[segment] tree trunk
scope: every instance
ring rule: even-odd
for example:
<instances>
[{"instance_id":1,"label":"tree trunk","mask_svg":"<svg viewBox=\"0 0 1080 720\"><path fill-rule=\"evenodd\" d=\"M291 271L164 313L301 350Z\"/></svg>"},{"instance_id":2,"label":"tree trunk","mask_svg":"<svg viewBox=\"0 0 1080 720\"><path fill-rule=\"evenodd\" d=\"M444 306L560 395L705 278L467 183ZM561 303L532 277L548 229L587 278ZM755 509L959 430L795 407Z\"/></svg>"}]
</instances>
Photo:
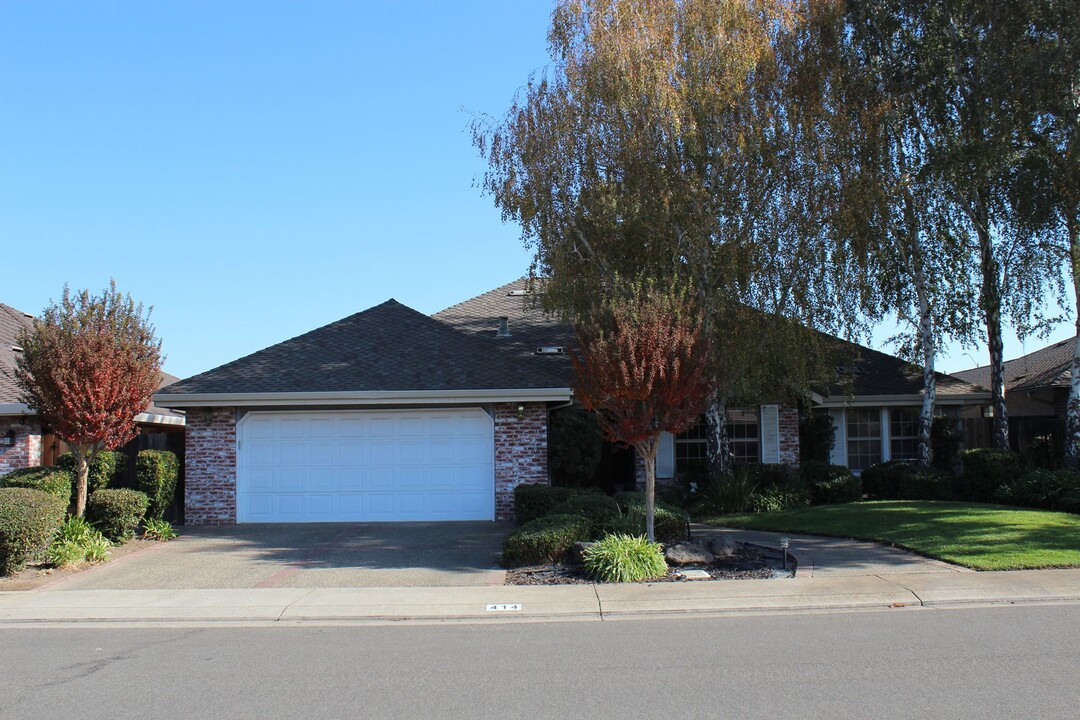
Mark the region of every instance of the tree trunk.
<instances>
[{"instance_id":1,"label":"tree trunk","mask_svg":"<svg viewBox=\"0 0 1080 720\"><path fill-rule=\"evenodd\" d=\"M706 411L706 452L708 467L710 474L727 474L731 472L731 460L730 445L726 429L726 398L716 394Z\"/></svg>"},{"instance_id":2,"label":"tree trunk","mask_svg":"<svg viewBox=\"0 0 1080 720\"><path fill-rule=\"evenodd\" d=\"M75 514L78 518L84 516L87 502L88 474L89 461L88 456L88 451L84 448L80 446L72 446L71 449L75 463L76 470L75 487Z\"/></svg>"},{"instance_id":3,"label":"tree trunk","mask_svg":"<svg viewBox=\"0 0 1080 720\"><path fill-rule=\"evenodd\" d=\"M992 443L994 447L1007 450L1009 445L1008 415L1005 400L1003 344L1001 321L1001 303L999 269L993 250L986 210L981 201L978 208L979 218L975 224L980 250L982 280L981 301L986 327L990 358L991 382L991 399L993 410L993 424Z\"/></svg>"},{"instance_id":4,"label":"tree trunk","mask_svg":"<svg viewBox=\"0 0 1080 720\"><path fill-rule=\"evenodd\" d=\"M654 518L655 510L655 491L656 479L655 464L659 441L659 435L654 437L635 446L638 452L643 458L645 465L646 484L645 488L646 512L646 535L649 542L655 542Z\"/></svg>"},{"instance_id":5,"label":"tree trunk","mask_svg":"<svg viewBox=\"0 0 1080 720\"><path fill-rule=\"evenodd\" d=\"M1066 434L1065 449L1067 466L1071 469L1080 471L1080 217L1070 214L1066 220L1069 242L1071 270L1076 302L1076 336L1074 341L1071 365L1071 376L1066 415Z\"/></svg>"},{"instance_id":6,"label":"tree trunk","mask_svg":"<svg viewBox=\"0 0 1080 720\"><path fill-rule=\"evenodd\" d=\"M923 357L923 365L924 393L920 415L918 439L918 464L925 467L931 464L931 432L936 399L936 377L935 372L936 346L930 309L927 286L921 252L914 254L918 260L915 270L915 281L919 307L920 318L919 331Z\"/></svg>"}]
</instances>

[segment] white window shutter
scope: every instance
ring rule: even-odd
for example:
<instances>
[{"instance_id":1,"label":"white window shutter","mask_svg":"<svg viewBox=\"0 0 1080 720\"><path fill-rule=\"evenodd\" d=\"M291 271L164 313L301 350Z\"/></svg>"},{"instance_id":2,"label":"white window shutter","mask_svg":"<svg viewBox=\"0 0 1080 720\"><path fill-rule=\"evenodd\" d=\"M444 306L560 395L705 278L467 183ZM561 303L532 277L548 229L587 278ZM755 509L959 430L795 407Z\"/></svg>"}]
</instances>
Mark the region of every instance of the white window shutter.
<instances>
[{"instance_id":1,"label":"white window shutter","mask_svg":"<svg viewBox=\"0 0 1080 720\"><path fill-rule=\"evenodd\" d=\"M761 405L760 410L761 436L761 459L764 464L780 464L779 405Z\"/></svg>"},{"instance_id":2,"label":"white window shutter","mask_svg":"<svg viewBox=\"0 0 1080 720\"><path fill-rule=\"evenodd\" d=\"M670 433L666 432L662 432L659 439L659 443L656 461L656 476L659 478L673 478L675 475L674 452L674 436Z\"/></svg>"}]
</instances>

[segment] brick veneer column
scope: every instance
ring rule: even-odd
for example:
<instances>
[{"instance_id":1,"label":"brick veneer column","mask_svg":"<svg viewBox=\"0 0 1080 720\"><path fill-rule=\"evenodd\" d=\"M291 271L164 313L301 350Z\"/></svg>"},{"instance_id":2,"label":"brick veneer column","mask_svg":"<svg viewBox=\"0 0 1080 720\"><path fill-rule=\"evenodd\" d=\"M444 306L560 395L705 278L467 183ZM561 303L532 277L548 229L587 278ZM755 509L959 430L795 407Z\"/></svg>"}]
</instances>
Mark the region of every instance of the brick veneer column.
<instances>
[{"instance_id":1,"label":"brick veneer column","mask_svg":"<svg viewBox=\"0 0 1080 720\"><path fill-rule=\"evenodd\" d=\"M514 515L514 488L521 484L532 483L549 484L547 442L548 415L545 403L525 403L519 418L518 403L495 404L494 413L495 473L495 499L497 519L512 519Z\"/></svg>"},{"instance_id":2,"label":"brick veneer column","mask_svg":"<svg viewBox=\"0 0 1080 720\"><path fill-rule=\"evenodd\" d=\"M200 525L231 524L236 522L236 427L235 408L199 408L189 410L186 417L185 436L185 519L187 524Z\"/></svg>"},{"instance_id":3,"label":"brick veneer column","mask_svg":"<svg viewBox=\"0 0 1080 720\"><path fill-rule=\"evenodd\" d=\"M40 426L33 422L23 422L19 420L0 420L0 439L11 430L15 430L15 444L10 447L0 444L0 475L28 467L39 465L41 461L42 440Z\"/></svg>"},{"instance_id":4,"label":"brick veneer column","mask_svg":"<svg viewBox=\"0 0 1080 720\"><path fill-rule=\"evenodd\" d=\"M779 440L780 462L789 465L796 465L800 463L799 420L798 408L782 404L779 408Z\"/></svg>"}]
</instances>

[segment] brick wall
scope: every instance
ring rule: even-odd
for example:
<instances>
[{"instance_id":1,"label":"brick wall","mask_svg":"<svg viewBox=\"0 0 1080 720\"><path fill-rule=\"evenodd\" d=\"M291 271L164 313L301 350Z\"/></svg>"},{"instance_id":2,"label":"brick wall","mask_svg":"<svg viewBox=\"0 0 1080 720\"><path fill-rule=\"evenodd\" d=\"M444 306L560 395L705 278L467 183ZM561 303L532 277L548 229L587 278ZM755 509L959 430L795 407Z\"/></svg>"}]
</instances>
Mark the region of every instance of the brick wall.
<instances>
[{"instance_id":1,"label":"brick wall","mask_svg":"<svg viewBox=\"0 0 1080 720\"><path fill-rule=\"evenodd\" d=\"M548 413L545 403L525 403L519 418L518 403L495 404L494 412L495 472L495 498L497 519L512 519L514 515L514 489L521 483L549 483L547 444Z\"/></svg>"},{"instance_id":2,"label":"brick wall","mask_svg":"<svg viewBox=\"0 0 1080 720\"><path fill-rule=\"evenodd\" d=\"M798 465L800 461L799 432L799 417L797 408L786 405L780 405L778 421L779 429L780 462L789 465Z\"/></svg>"},{"instance_id":3,"label":"brick wall","mask_svg":"<svg viewBox=\"0 0 1080 720\"><path fill-rule=\"evenodd\" d=\"M4 437L11 429L15 431L15 446L0 445L0 476L18 469L39 465L41 461L42 440L40 426L32 421L23 422L16 419L0 419L0 438Z\"/></svg>"},{"instance_id":4,"label":"brick wall","mask_svg":"<svg viewBox=\"0 0 1080 720\"><path fill-rule=\"evenodd\" d=\"M199 409L188 410L185 431L185 520L187 524L200 525L231 524L236 522L236 421L234 408Z\"/></svg>"}]
</instances>

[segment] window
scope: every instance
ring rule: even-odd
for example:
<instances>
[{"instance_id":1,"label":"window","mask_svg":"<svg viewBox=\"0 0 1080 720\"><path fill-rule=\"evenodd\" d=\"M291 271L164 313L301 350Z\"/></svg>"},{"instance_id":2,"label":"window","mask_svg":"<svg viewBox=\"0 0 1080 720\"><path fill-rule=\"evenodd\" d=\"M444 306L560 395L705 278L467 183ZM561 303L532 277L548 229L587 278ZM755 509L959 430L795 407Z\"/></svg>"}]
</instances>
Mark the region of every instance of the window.
<instances>
[{"instance_id":1,"label":"window","mask_svg":"<svg viewBox=\"0 0 1080 720\"><path fill-rule=\"evenodd\" d=\"M727 433L733 461L737 463L760 463L760 448L758 411L754 409L732 409L727 412ZM693 472L703 467L707 460L707 423L703 416L699 421L685 432L675 436L674 445L676 474L680 475Z\"/></svg>"},{"instance_id":2,"label":"window","mask_svg":"<svg viewBox=\"0 0 1080 720\"><path fill-rule=\"evenodd\" d=\"M896 460L914 461L918 459L918 439L920 420L920 410L915 408L893 408L890 412L890 424L889 428L891 459Z\"/></svg>"},{"instance_id":3,"label":"window","mask_svg":"<svg viewBox=\"0 0 1080 720\"><path fill-rule=\"evenodd\" d=\"M881 461L882 442L881 429L881 411L875 407L870 409L848 409L847 414L847 443L848 467L854 471L861 471Z\"/></svg>"}]
</instances>

